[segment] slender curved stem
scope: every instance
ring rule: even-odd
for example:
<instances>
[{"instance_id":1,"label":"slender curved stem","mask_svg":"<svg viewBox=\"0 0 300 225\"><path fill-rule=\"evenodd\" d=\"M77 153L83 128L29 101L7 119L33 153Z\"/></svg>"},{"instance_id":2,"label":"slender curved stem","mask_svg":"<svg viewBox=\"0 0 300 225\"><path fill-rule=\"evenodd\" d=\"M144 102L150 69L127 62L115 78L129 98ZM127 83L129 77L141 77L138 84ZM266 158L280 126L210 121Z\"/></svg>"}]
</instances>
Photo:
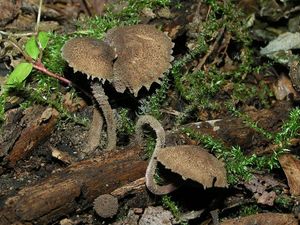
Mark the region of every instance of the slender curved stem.
<instances>
[{"instance_id":1,"label":"slender curved stem","mask_svg":"<svg viewBox=\"0 0 300 225\"><path fill-rule=\"evenodd\" d=\"M108 101L108 97L106 96L103 88L101 83L97 81L93 82L92 82L91 86L92 88L94 97L99 105L102 111L107 127L107 143L106 150L111 150L116 148L117 137L116 132L116 121L114 117L113 111Z\"/></svg>"},{"instance_id":2,"label":"slender curved stem","mask_svg":"<svg viewBox=\"0 0 300 225\"><path fill-rule=\"evenodd\" d=\"M90 155L94 153L96 149L99 145L101 138L101 133L103 126L103 117L99 109L95 108L93 110L93 114L92 123L90 127L89 133L87 139L87 143L86 141L85 146L82 150L79 155L81 159L85 158L85 157Z\"/></svg>"},{"instance_id":3,"label":"slender curved stem","mask_svg":"<svg viewBox=\"0 0 300 225\"><path fill-rule=\"evenodd\" d=\"M159 151L163 151L163 148L165 144L165 132L163 128L159 122L153 117L149 115L144 115L146 116L141 116L138 120L136 124L136 134L137 140L140 145L142 145L142 141L143 125L147 124L155 131L156 135L156 145L153 153L149 161L145 176L146 184L147 188L154 194L158 195L162 195L167 194L177 189L178 188L175 184L171 183L166 185L158 185L155 181L154 176L156 171L157 165L157 156Z\"/></svg>"}]
</instances>

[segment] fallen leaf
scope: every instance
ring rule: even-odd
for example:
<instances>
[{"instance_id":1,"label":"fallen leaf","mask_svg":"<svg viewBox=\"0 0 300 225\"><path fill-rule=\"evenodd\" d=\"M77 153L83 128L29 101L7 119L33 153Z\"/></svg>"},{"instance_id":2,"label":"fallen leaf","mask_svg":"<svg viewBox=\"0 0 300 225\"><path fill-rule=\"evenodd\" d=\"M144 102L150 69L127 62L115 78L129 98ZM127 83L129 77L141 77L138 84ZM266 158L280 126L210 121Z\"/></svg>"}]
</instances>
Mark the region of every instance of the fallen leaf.
<instances>
[{"instance_id":1,"label":"fallen leaf","mask_svg":"<svg viewBox=\"0 0 300 225\"><path fill-rule=\"evenodd\" d=\"M298 32L295 33L287 32L280 35L269 43L267 46L261 49L260 53L263 55L271 54L275 52L281 51L285 51L293 49L297 49L300 48L300 33Z\"/></svg>"},{"instance_id":2,"label":"fallen leaf","mask_svg":"<svg viewBox=\"0 0 300 225\"><path fill-rule=\"evenodd\" d=\"M272 88L274 93L277 100L282 100L286 99L289 95L297 96L298 95L294 88L293 87L291 80L286 76L282 75L283 76L280 76L277 82L272 85Z\"/></svg>"},{"instance_id":3,"label":"fallen leaf","mask_svg":"<svg viewBox=\"0 0 300 225\"><path fill-rule=\"evenodd\" d=\"M288 181L288 185L290 189L290 193L293 195L298 196L300 195L300 175L299 177L300 171L300 160L295 157L294 155L290 154L284 154L279 157L279 161L281 165L282 169L283 169Z\"/></svg>"}]
</instances>

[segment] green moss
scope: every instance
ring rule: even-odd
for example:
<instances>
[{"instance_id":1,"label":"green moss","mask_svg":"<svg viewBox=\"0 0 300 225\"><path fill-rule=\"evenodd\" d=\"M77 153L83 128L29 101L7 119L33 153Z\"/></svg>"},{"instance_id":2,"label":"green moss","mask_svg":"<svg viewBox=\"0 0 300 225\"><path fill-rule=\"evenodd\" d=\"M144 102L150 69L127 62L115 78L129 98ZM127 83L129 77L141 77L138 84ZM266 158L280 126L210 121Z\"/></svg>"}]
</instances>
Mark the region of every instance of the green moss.
<instances>
[{"instance_id":1,"label":"green moss","mask_svg":"<svg viewBox=\"0 0 300 225\"><path fill-rule=\"evenodd\" d=\"M134 122L128 115L128 109L124 108L123 108L119 111L118 116L118 123L117 121L118 128L118 132L127 135L132 135L135 131L135 126Z\"/></svg>"},{"instance_id":2,"label":"green moss","mask_svg":"<svg viewBox=\"0 0 300 225\"><path fill-rule=\"evenodd\" d=\"M258 98L263 106L268 107L269 103L268 98L273 95L268 86L262 82L258 85L247 84L244 80L247 74L255 72L261 69L254 62L254 54L251 48L251 41L249 33L245 24L244 16L231 1L222 2L214 1L204 1L211 6L211 10L206 21L202 21L198 24L200 32L197 40L197 44L196 48L175 63L171 71L172 76L174 77L175 87L183 99L186 100L187 109L184 113L184 115L196 110L211 110L216 111L224 108L224 104L228 101L235 103L239 102L248 103ZM234 46L233 49L235 55L231 57L234 70L227 72L222 69L222 63L211 65L212 59L206 59L205 69L197 68L195 72L186 71L186 65L190 64L194 60L200 61L207 54L211 47L223 30L225 31L225 37L230 37L230 46ZM227 94L224 90L225 85L233 85L233 93ZM213 57L225 60L223 55ZM184 121L180 117L178 121ZM219 98L220 95L224 98ZM185 115L187 118L189 115Z\"/></svg>"},{"instance_id":3,"label":"green moss","mask_svg":"<svg viewBox=\"0 0 300 225\"><path fill-rule=\"evenodd\" d=\"M88 119L86 118L77 117L75 113L70 113L64 105L64 94L66 90L62 87L57 80L51 77L46 76L38 72L33 72L34 79L26 85L23 89L19 89L19 92L22 92L22 96L25 97L25 101L20 104L21 108L26 108L34 104L38 104L47 105L52 107L56 109L60 114L60 118L66 120L79 124L86 126L88 125ZM72 87L69 91L72 95L76 96L75 91Z\"/></svg>"},{"instance_id":4,"label":"green moss","mask_svg":"<svg viewBox=\"0 0 300 225\"><path fill-rule=\"evenodd\" d=\"M177 219L180 215L180 211L179 208L176 203L172 200L170 196L166 195L164 196L163 196L161 200L162 200L162 203L163 207L171 211L171 212Z\"/></svg>"},{"instance_id":5,"label":"green moss","mask_svg":"<svg viewBox=\"0 0 300 225\"><path fill-rule=\"evenodd\" d=\"M162 105L165 101L167 96L167 92L169 89L169 80L168 76L165 76L162 81L161 85L155 92L155 93L148 97L144 99L143 99L139 102L140 104L138 111L139 116L140 115L144 115L146 114L154 116L157 120L158 119L161 117L161 110L160 110Z\"/></svg>"},{"instance_id":6,"label":"green moss","mask_svg":"<svg viewBox=\"0 0 300 225\"><path fill-rule=\"evenodd\" d=\"M61 53L61 49L65 42L66 41L68 40L68 36L66 35L53 33L49 32L48 34L50 39L49 38L49 43L43 53L43 57L42 60L46 68L51 71L58 74L63 74L65 68L67 64L66 64L65 60L62 59Z\"/></svg>"},{"instance_id":7,"label":"green moss","mask_svg":"<svg viewBox=\"0 0 300 225\"><path fill-rule=\"evenodd\" d=\"M142 0L138 1L134 0L126 0L128 1L123 0L120 4L124 3L125 7L119 11L114 9L115 5L111 5L107 10L103 16L97 16L92 18L88 18L85 20L79 23L79 28L75 35L86 35L95 37L102 38L107 30L117 26L131 25L136 24L140 21L140 14L143 9L146 8L154 9L158 7L166 7L171 4L171 0Z\"/></svg>"},{"instance_id":8,"label":"green moss","mask_svg":"<svg viewBox=\"0 0 300 225\"><path fill-rule=\"evenodd\" d=\"M283 209L292 210L292 208L294 204L294 203L293 199L289 196L285 194L279 193L277 193L277 196L275 200L275 204L279 207Z\"/></svg>"},{"instance_id":9,"label":"green moss","mask_svg":"<svg viewBox=\"0 0 300 225\"><path fill-rule=\"evenodd\" d=\"M290 143L289 143L291 139L299 137L300 123L300 108L298 107L295 108L290 111L290 112L288 120L284 122L284 123L282 126L280 131L274 135L274 142L283 148L287 147Z\"/></svg>"},{"instance_id":10,"label":"green moss","mask_svg":"<svg viewBox=\"0 0 300 225\"><path fill-rule=\"evenodd\" d=\"M156 143L156 138L152 136L148 135L146 135L146 141L145 154L146 158L151 158L152 155L154 151Z\"/></svg>"},{"instance_id":11,"label":"green moss","mask_svg":"<svg viewBox=\"0 0 300 225\"><path fill-rule=\"evenodd\" d=\"M0 124L4 121L5 117L5 108L6 96L2 94L1 96L0 94Z\"/></svg>"},{"instance_id":12,"label":"green moss","mask_svg":"<svg viewBox=\"0 0 300 225\"><path fill-rule=\"evenodd\" d=\"M266 138L273 144L278 146L278 149L276 150L276 154L279 155L284 152L284 149L289 147L290 143L290 141L294 138L298 138L299 136L300 124L300 111L299 107L294 108L290 111L289 116L289 118L285 121L284 122L279 131L275 133L267 131L261 127L256 123L248 116L245 114L241 112L231 105L228 107L233 114L238 117L242 118L246 125L253 129L257 132L261 134Z\"/></svg>"},{"instance_id":13,"label":"green moss","mask_svg":"<svg viewBox=\"0 0 300 225\"><path fill-rule=\"evenodd\" d=\"M237 216L243 217L256 214L257 213L261 210L260 209L257 204L252 204L248 205L245 205L240 208Z\"/></svg>"},{"instance_id":14,"label":"green moss","mask_svg":"<svg viewBox=\"0 0 300 225\"><path fill-rule=\"evenodd\" d=\"M236 109L236 107L232 105L227 105L228 108L233 115L237 117L242 118L244 123L249 127L253 129L257 132L264 136L264 137L270 141L272 141L274 138L274 134L266 130L261 127L248 116L244 113L243 113Z\"/></svg>"},{"instance_id":15,"label":"green moss","mask_svg":"<svg viewBox=\"0 0 300 225\"><path fill-rule=\"evenodd\" d=\"M180 219L180 215L182 214L182 210L178 204L178 203L173 200L172 199L169 195L165 195L163 196L162 196L161 200L163 207L169 210L178 222L177 223L181 225L188 225L188 222Z\"/></svg>"}]
</instances>

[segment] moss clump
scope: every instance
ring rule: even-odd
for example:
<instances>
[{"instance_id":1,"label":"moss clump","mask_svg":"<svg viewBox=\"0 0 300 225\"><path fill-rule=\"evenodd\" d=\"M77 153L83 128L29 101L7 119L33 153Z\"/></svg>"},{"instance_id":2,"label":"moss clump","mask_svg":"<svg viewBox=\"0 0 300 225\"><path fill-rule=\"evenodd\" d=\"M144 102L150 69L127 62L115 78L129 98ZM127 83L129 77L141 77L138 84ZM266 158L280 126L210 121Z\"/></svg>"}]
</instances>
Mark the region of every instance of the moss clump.
<instances>
[{"instance_id":1,"label":"moss clump","mask_svg":"<svg viewBox=\"0 0 300 225\"><path fill-rule=\"evenodd\" d=\"M0 124L4 121L5 117L5 108L6 96L4 95L0 95Z\"/></svg>"},{"instance_id":2,"label":"moss clump","mask_svg":"<svg viewBox=\"0 0 300 225\"><path fill-rule=\"evenodd\" d=\"M246 104L258 98L263 106L268 106L269 102L268 98L272 95L268 86L263 83L256 85L250 84L245 81L246 75L256 72L261 68L254 63L254 54L251 48L251 40L245 21L244 16L231 1L222 2L216 1L204 1L212 7L206 21L202 21L198 24L200 32L197 41L197 46L186 56L174 63L171 73L174 78L175 86L180 95L186 102L186 109L184 112L186 118L191 113L198 110L207 110L216 111L224 108L229 103L236 104L240 102ZM230 39L227 48L226 53L213 53L215 49L211 49L215 42L217 43L220 37ZM206 59L202 67L195 67L193 71L186 71L186 65L197 61L198 65L202 59ZM224 69L225 64L229 64L233 67L229 70ZM225 88L232 85L232 90L228 92ZM185 120L179 117L179 123ZM206 58L206 54L214 56ZM230 58L230 62L226 61Z\"/></svg>"},{"instance_id":3,"label":"moss clump","mask_svg":"<svg viewBox=\"0 0 300 225\"><path fill-rule=\"evenodd\" d=\"M240 207L236 212L232 213L229 215L227 216L232 218L239 217L243 217L251 215L253 215L262 211L262 210L257 204L253 203L249 204L247 204L240 206Z\"/></svg>"},{"instance_id":4,"label":"moss clump","mask_svg":"<svg viewBox=\"0 0 300 225\"><path fill-rule=\"evenodd\" d=\"M119 115L117 124L118 128L118 132L126 135L130 135L134 134L135 130L135 125L133 120L129 118L129 113L128 109L124 108L123 108L119 111L118 115L118 117Z\"/></svg>"},{"instance_id":5,"label":"moss clump","mask_svg":"<svg viewBox=\"0 0 300 225\"><path fill-rule=\"evenodd\" d=\"M138 1L132 0L128 0L126 1L124 0L119 3L126 6L120 11L116 10L114 5L111 5L106 11L104 15L100 17L98 16L92 18L88 18L81 22L79 22L79 28L75 35L81 35L99 38L102 39L106 31L114 27L137 24L140 20L140 14L143 9L146 8L154 9L160 7L166 7L171 5L171 0L142 0Z\"/></svg>"},{"instance_id":6,"label":"moss clump","mask_svg":"<svg viewBox=\"0 0 300 225\"><path fill-rule=\"evenodd\" d=\"M138 114L143 115L147 114L151 115L157 119L159 119L161 116L161 110L160 110L162 105L165 101L167 97L167 92L169 89L169 80L168 76L165 76L162 81L161 85L155 92L155 93L145 99L143 99L139 102L140 104L138 111Z\"/></svg>"},{"instance_id":7,"label":"moss clump","mask_svg":"<svg viewBox=\"0 0 300 225\"><path fill-rule=\"evenodd\" d=\"M164 208L168 209L176 219L177 220L179 221L180 219L180 215L182 214L181 210L182 211L176 202L172 200L170 196L166 195L164 195L161 199L162 204ZM188 225L188 223L181 220L179 224L184 225Z\"/></svg>"},{"instance_id":8,"label":"moss clump","mask_svg":"<svg viewBox=\"0 0 300 225\"><path fill-rule=\"evenodd\" d=\"M45 67L49 69L51 71L58 74L63 74L66 64L65 60L62 59L61 54L61 49L65 42L69 39L67 35L52 33L50 32L48 33L49 37L49 43L44 52L43 51L43 56L42 60L45 65Z\"/></svg>"},{"instance_id":9,"label":"moss clump","mask_svg":"<svg viewBox=\"0 0 300 225\"><path fill-rule=\"evenodd\" d=\"M292 210L292 208L294 204L294 203L293 199L289 196L283 193L278 192L277 194L276 192L277 196L275 200L275 204L279 207L284 210L290 210L288 211Z\"/></svg>"}]
</instances>

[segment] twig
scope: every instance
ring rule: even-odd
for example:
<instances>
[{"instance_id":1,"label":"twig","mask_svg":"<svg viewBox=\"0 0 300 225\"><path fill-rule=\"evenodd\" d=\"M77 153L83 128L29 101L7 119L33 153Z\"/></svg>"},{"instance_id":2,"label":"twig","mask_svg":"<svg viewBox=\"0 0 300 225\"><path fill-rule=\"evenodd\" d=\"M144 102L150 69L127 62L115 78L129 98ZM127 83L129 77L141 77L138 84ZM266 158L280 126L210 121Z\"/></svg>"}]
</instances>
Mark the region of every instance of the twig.
<instances>
[{"instance_id":1,"label":"twig","mask_svg":"<svg viewBox=\"0 0 300 225\"><path fill-rule=\"evenodd\" d=\"M20 33L14 33L2 31L0 29L0 34L3 35L10 37L18 38L22 37L26 36L24 37L29 36L36 35L36 32L32 32Z\"/></svg>"},{"instance_id":2,"label":"twig","mask_svg":"<svg viewBox=\"0 0 300 225\"><path fill-rule=\"evenodd\" d=\"M50 71L46 68L45 67L42 63L36 62L33 63L33 68L34 68L41 72L58 80L64 83L69 86L73 85L73 83L69 80L61 76L60 76L57 74Z\"/></svg>"},{"instance_id":3,"label":"twig","mask_svg":"<svg viewBox=\"0 0 300 225\"><path fill-rule=\"evenodd\" d=\"M22 54L26 61L30 63L34 63L33 59L24 51L22 49L18 44L16 40L11 37L9 37L8 41Z\"/></svg>"},{"instance_id":4,"label":"twig","mask_svg":"<svg viewBox=\"0 0 300 225\"><path fill-rule=\"evenodd\" d=\"M201 70L202 66L203 66L207 59L212 53L215 49L216 47L223 35L224 34L225 28L221 28L218 33L217 33L215 42L210 46L205 56L200 60L199 64L195 67L194 72L196 72L200 70Z\"/></svg>"},{"instance_id":5,"label":"twig","mask_svg":"<svg viewBox=\"0 0 300 225\"><path fill-rule=\"evenodd\" d=\"M40 0L39 5L38 13L37 18L37 20L35 28L36 33L38 33L40 21L42 8L43 2L43 0Z\"/></svg>"}]
</instances>

